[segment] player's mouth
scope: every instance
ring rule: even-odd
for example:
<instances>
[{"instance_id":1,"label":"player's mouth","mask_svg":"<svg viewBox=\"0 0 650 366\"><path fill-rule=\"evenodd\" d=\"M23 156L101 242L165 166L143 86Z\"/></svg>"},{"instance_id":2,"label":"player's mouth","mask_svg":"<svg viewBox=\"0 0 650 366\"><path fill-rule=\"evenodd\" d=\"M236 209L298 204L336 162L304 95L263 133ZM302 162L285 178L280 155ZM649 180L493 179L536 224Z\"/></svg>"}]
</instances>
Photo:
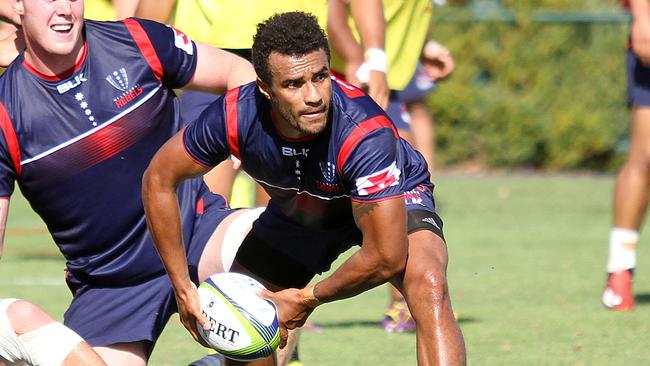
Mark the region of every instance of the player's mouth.
<instances>
[{"instance_id":1,"label":"player's mouth","mask_svg":"<svg viewBox=\"0 0 650 366\"><path fill-rule=\"evenodd\" d=\"M325 107L315 110L311 110L302 112L301 115L309 119L314 119L321 118L326 112L326 108Z\"/></svg>"},{"instance_id":2,"label":"player's mouth","mask_svg":"<svg viewBox=\"0 0 650 366\"><path fill-rule=\"evenodd\" d=\"M51 29L58 34L62 34L63 35L68 34L72 31L73 27L73 23L68 23L70 24L55 24L50 26L50 30Z\"/></svg>"}]
</instances>

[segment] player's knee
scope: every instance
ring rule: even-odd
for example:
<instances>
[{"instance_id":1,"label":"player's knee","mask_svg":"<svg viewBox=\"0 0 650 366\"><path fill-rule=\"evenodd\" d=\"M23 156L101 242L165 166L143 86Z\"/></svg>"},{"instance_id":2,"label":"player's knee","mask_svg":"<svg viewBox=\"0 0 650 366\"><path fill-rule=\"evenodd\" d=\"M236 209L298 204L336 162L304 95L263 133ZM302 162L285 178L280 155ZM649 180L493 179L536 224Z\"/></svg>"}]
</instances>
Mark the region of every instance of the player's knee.
<instances>
[{"instance_id":1,"label":"player's knee","mask_svg":"<svg viewBox=\"0 0 650 366\"><path fill-rule=\"evenodd\" d=\"M408 285L410 295L416 299L427 299L429 303L434 305L443 303L448 297L448 287L444 271L428 268L429 269L422 270L412 284Z\"/></svg>"},{"instance_id":2,"label":"player's knee","mask_svg":"<svg viewBox=\"0 0 650 366\"><path fill-rule=\"evenodd\" d=\"M55 321L52 318L35 305L25 300L18 300L10 305L7 310L7 315L16 334L19 335L32 331Z\"/></svg>"}]
</instances>

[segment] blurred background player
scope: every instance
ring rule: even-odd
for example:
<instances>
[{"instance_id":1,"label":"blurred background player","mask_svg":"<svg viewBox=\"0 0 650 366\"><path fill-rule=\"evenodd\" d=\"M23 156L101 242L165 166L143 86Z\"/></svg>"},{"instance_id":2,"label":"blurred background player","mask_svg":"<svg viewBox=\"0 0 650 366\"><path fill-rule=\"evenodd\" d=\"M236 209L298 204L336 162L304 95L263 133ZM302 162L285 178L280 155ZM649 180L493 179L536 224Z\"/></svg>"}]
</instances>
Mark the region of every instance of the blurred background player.
<instances>
[{"instance_id":1,"label":"blurred background player","mask_svg":"<svg viewBox=\"0 0 650 366\"><path fill-rule=\"evenodd\" d=\"M609 238L609 255L606 269L608 273L607 283L602 296L602 302L609 309L623 311L633 310L635 304L632 286L634 269L636 265L636 246L639 240L639 230L646 214L650 192L650 0L631 0L623 4L631 10L632 18L630 44L627 55L628 102L632 109L631 141L627 159L617 177L614 195L613 214L613 224Z\"/></svg>"},{"instance_id":2,"label":"blurred background player","mask_svg":"<svg viewBox=\"0 0 650 366\"><path fill-rule=\"evenodd\" d=\"M82 338L69 328L51 318L48 314L35 305L25 300L9 298L0 299L0 365L13 366L106 366L100 357Z\"/></svg>"},{"instance_id":3,"label":"blurred background player","mask_svg":"<svg viewBox=\"0 0 650 366\"><path fill-rule=\"evenodd\" d=\"M435 80L445 79L453 70L453 58L448 50L436 42L430 40L425 43L430 28L432 5L430 1L422 0L407 2L388 0L383 0L383 16L385 20L386 51L383 47L364 51L358 34L349 18L354 9L348 7L346 1L336 0L329 2L328 33L333 50L332 59L332 70L359 87L364 87L370 73L382 73L387 78L390 89L390 96L386 108L387 113L395 124L400 134L423 154L431 174L433 170L434 138L433 118L424 98L434 89ZM382 323L383 328L390 332L414 331L415 323L402 296L396 288L390 286L391 300ZM383 34L384 28L375 25L374 32ZM377 102L382 106L382 99Z\"/></svg>"}]
</instances>

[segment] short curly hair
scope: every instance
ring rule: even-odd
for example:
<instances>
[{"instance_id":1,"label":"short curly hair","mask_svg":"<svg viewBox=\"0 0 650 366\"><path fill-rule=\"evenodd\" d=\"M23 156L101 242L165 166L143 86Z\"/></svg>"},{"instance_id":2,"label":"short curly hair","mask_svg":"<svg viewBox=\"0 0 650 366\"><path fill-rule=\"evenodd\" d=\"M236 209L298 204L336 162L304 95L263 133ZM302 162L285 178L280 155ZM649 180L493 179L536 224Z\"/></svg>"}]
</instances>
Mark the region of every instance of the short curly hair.
<instances>
[{"instance_id":1,"label":"short curly hair","mask_svg":"<svg viewBox=\"0 0 650 366\"><path fill-rule=\"evenodd\" d=\"M319 25L316 17L308 13L296 11L291 12L275 14L258 25L252 48L252 62L258 77L267 84L271 85L271 75L268 63L269 56L273 52L277 52L283 55L294 56L300 56L321 49L325 50L329 62L330 56L330 51L326 35Z\"/></svg>"}]
</instances>

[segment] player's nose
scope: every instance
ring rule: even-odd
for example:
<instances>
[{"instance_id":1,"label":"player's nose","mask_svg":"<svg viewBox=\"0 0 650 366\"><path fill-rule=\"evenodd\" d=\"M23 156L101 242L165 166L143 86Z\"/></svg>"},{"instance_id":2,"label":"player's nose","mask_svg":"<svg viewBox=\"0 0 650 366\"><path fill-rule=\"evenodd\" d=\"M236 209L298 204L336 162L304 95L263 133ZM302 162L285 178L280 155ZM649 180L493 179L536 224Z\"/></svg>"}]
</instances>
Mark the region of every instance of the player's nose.
<instances>
[{"instance_id":1,"label":"player's nose","mask_svg":"<svg viewBox=\"0 0 650 366\"><path fill-rule=\"evenodd\" d=\"M70 0L55 0L55 10L58 16L59 15L67 15L71 14L72 10L72 5Z\"/></svg>"},{"instance_id":2,"label":"player's nose","mask_svg":"<svg viewBox=\"0 0 650 366\"><path fill-rule=\"evenodd\" d=\"M316 84L311 82L309 82L304 84L304 89L303 93L305 102L305 104L312 105L320 105L323 100L320 90Z\"/></svg>"}]
</instances>

